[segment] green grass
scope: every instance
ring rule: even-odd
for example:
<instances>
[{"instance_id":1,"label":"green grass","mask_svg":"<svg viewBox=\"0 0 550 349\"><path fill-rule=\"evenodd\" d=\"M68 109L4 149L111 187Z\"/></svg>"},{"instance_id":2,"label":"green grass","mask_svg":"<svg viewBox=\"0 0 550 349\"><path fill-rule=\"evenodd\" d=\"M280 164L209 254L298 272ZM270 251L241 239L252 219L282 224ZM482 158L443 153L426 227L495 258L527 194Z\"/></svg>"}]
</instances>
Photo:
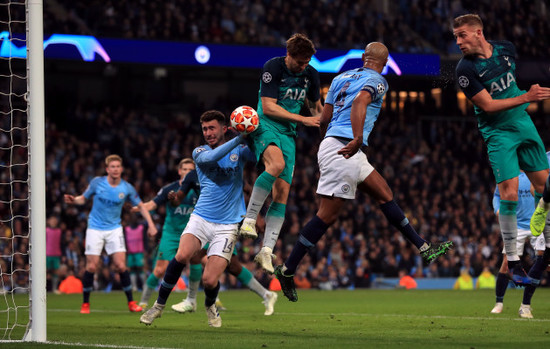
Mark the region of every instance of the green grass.
<instances>
[{"instance_id":1,"label":"green grass","mask_svg":"<svg viewBox=\"0 0 550 349\"><path fill-rule=\"evenodd\" d=\"M522 290L508 289L503 314L495 315L489 313L494 303L494 290L462 291L442 290L412 291L400 290L308 291L299 290L299 303L289 303L280 292L274 316L267 317L263 315L264 308L257 296L247 290L222 292L220 296L228 310L221 313L223 326L217 329L208 327L205 313L202 306L193 314L179 314L169 310L169 305L180 301L184 294L172 294L166 312L149 327L139 323L139 314L127 312L124 295L119 292L107 294L96 292L91 297L91 315L79 314L81 295L48 295L48 340L51 344L17 343L0 343L0 348L49 348L67 342L66 347L74 347L78 343L80 348L92 348L96 345L107 345L111 347L210 348L448 348L495 348L542 347L550 344L550 289L538 289L533 304L535 320L520 319L517 314L522 297ZM0 314L0 323L2 327L6 320ZM204 300L201 293L198 301Z\"/></svg>"}]
</instances>

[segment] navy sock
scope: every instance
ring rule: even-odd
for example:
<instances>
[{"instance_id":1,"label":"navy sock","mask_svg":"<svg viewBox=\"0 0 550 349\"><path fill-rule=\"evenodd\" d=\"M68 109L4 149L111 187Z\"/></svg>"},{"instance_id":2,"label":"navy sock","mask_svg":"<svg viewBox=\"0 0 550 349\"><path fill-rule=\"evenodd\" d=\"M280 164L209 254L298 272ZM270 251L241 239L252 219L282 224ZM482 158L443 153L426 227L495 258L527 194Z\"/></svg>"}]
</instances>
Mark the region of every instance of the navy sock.
<instances>
[{"instance_id":1,"label":"navy sock","mask_svg":"<svg viewBox=\"0 0 550 349\"><path fill-rule=\"evenodd\" d=\"M380 205L380 208L390 223L396 228L412 243L419 249L424 245L427 241L420 237L411 225L401 209L395 202L394 200L385 203Z\"/></svg>"},{"instance_id":2,"label":"navy sock","mask_svg":"<svg viewBox=\"0 0 550 349\"><path fill-rule=\"evenodd\" d=\"M127 270L124 272L119 273L122 287L124 292L125 292L128 302L133 301L133 298L131 281L129 272Z\"/></svg>"},{"instance_id":3,"label":"navy sock","mask_svg":"<svg viewBox=\"0 0 550 349\"><path fill-rule=\"evenodd\" d=\"M89 303L90 294L93 289L93 282L94 274L87 271L85 271L82 282L83 284L83 303Z\"/></svg>"},{"instance_id":4,"label":"navy sock","mask_svg":"<svg viewBox=\"0 0 550 349\"><path fill-rule=\"evenodd\" d=\"M550 201L550 187L549 189L550 183L550 175L546 180L543 192L542 197L544 201L544 202L549 203Z\"/></svg>"},{"instance_id":5,"label":"navy sock","mask_svg":"<svg viewBox=\"0 0 550 349\"><path fill-rule=\"evenodd\" d=\"M508 286L509 280L506 274L502 273L499 272L497 276L495 292L496 296L496 302L503 302L503 300L506 290Z\"/></svg>"},{"instance_id":6,"label":"navy sock","mask_svg":"<svg viewBox=\"0 0 550 349\"><path fill-rule=\"evenodd\" d=\"M179 263L174 257L169 263L159 289L159 295L157 299L157 303L161 304L165 304L172 290L176 285L181 274L186 264Z\"/></svg>"},{"instance_id":7,"label":"navy sock","mask_svg":"<svg viewBox=\"0 0 550 349\"><path fill-rule=\"evenodd\" d=\"M548 262L544 256L537 256L535 262L529 271L528 275L531 281L531 284L525 286L523 298L523 304L527 305L531 303L531 300L536 288L540 283L540 279L542 275L548 264Z\"/></svg>"},{"instance_id":8,"label":"navy sock","mask_svg":"<svg viewBox=\"0 0 550 349\"><path fill-rule=\"evenodd\" d=\"M286 267L285 274L290 276L294 274L300 262L308 251L310 249L315 246L315 245L325 233L329 226L316 215L309 221L303 229L291 253L284 264Z\"/></svg>"},{"instance_id":9,"label":"navy sock","mask_svg":"<svg viewBox=\"0 0 550 349\"><path fill-rule=\"evenodd\" d=\"M218 280L216 287L212 289L204 288L205 298L205 306L208 307L215 303L220 288L220 284Z\"/></svg>"}]
</instances>

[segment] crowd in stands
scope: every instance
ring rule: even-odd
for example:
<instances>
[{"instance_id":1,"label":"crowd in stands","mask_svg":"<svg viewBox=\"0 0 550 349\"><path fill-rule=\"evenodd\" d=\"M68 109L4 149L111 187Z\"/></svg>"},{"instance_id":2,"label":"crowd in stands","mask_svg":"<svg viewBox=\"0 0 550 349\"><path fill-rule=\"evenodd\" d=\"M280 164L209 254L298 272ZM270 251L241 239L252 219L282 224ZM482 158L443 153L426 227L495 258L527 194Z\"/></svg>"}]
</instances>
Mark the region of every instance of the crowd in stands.
<instances>
[{"instance_id":1,"label":"crowd in stands","mask_svg":"<svg viewBox=\"0 0 550 349\"><path fill-rule=\"evenodd\" d=\"M169 1L153 0L86 1L58 0L59 7L46 3L45 20L46 32L94 35L105 37L117 37L133 39L166 40L257 45L280 46L295 32L307 33L319 49L347 49L362 48L369 41L383 41L393 52L420 53L459 53L452 34L452 19L463 13L479 13L485 24L485 34L487 38L497 40L505 39L514 42L521 56L536 58L548 57L550 53L550 42L547 34L550 30L549 10L547 3L541 0L530 1L524 0L502 1L441 0L384 2L372 0L312 1L296 0L275 1L267 0L239 0L225 1L173 0Z\"/></svg>"}]
</instances>

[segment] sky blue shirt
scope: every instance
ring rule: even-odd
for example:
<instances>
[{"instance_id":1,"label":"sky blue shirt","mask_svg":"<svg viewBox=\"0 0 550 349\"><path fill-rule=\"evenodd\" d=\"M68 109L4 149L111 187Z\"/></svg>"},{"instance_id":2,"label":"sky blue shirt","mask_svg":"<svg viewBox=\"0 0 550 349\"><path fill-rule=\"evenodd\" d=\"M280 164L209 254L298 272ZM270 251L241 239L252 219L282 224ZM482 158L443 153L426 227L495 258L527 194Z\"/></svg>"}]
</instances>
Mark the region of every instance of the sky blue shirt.
<instances>
[{"instance_id":1,"label":"sky blue shirt","mask_svg":"<svg viewBox=\"0 0 550 349\"><path fill-rule=\"evenodd\" d=\"M244 164L249 161L255 161L255 156L247 146L241 144L243 137L239 136L213 149L207 145L203 145L194 149L193 158L196 164L196 169L200 184L200 195L193 213L208 221L213 223L232 224L241 222L246 212L243 190L243 172Z\"/></svg>"},{"instance_id":2,"label":"sky blue shirt","mask_svg":"<svg viewBox=\"0 0 550 349\"><path fill-rule=\"evenodd\" d=\"M138 205L141 201L134 187L126 181L122 179L118 185L114 187L109 184L106 176L96 177L90 182L88 187L82 195L88 200L93 194L93 206L88 218L88 228L99 230L112 230L121 227L121 212L123 206L126 201L130 201L133 206Z\"/></svg>"},{"instance_id":3,"label":"sky blue shirt","mask_svg":"<svg viewBox=\"0 0 550 349\"><path fill-rule=\"evenodd\" d=\"M388 88L387 82L383 76L374 70L367 68L359 68L347 71L334 78L332 82L326 98L325 103L333 105L333 115L325 137L335 136L350 139L354 139L350 116L353 101L360 91L366 91L371 94L372 100L367 109L363 133L363 144L368 146L368 138L371 132L380 112L384 96Z\"/></svg>"}]
</instances>

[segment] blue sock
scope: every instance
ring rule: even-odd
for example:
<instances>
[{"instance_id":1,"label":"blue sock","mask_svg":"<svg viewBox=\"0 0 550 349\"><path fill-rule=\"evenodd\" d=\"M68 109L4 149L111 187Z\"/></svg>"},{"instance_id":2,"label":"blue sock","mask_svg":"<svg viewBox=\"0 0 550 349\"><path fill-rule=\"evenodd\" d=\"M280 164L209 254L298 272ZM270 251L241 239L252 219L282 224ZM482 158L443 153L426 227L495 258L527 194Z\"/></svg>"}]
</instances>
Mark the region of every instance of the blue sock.
<instances>
[{"instance_id":1,"label":"blue sock","mask_svg":"<svg viewBox=\"0 0 550 349\"><path fill-rule=\"evenodd\" d=\"M157 299L157 303L161 304L165 304L172 290L176 285L181 274L186 264L179 263L174 257L169 263L159 289L159 295Z\"/></svg>"},{"instance_id":2,"label":"blue sock","mask_svg":"<svg viewBox=\"0 0 550 349\"><path fill-rule=\"evenodd\" d=\"M317 216L314 216L306 225L303 229L290 255L287 259L284 264L286 266L285 275L294 275L298 265L308 251L310 249L315 246L315 245L325 233L329 226Z\"/></svg>"},{"instance_id":3,"label":"blue sock","mask_svg":"<svg viewBox=\"0 0 550 349\"><path fill-rule=\"evenodd\" d=\"M548 260L546 260L544 256L537 256L535 262L529 271L528 275L531 281L531 284L525 286L523 298L523 304L528 305L531 303L531 300L536 288L540 283L540 279L542 275L548 264Z\"/></svg>"},{"instance_id":4,"label":"blue sock","mask_svg":"<svg viewBox=\"0 0 550 349\"><path fill-rule=\"evenodd\" d=\"M83 303L89 303L90 294L93 289L93 282L94 274L87 271L85 271L82 282L83 284Z\"/></svg>"},{"instance_id":5,"label":"blue sock","mask_svg":"<svg viewBox=\"0 0 550 349\"><path fill-rule=\"evenodd\" d=\"M497 276L495 292L496 296L496 302L503 302L503 300L506 290L508 286L509 280L506 274L502 273L499 272Z\"/></svg>"},{"instance_id":6,"label":"blue sock","mask_svg":"<svg viewBox=\"0 0 550 349\"><path fill-rule=\"evenodd\" d=\"M411 242L419 249L424 245L427 241L420 237L411 225L401 209L395 202L396 201L392 200L379 206L380 208L390 223L396 228Z\"/></svg>"},{"instance_id":7,"label":"blue sock","mask_svg":"<svg viewBox=\"0 0 550 349\"><path fill-rule=\"evenodd\" d=\"M208 307L215 303L220 288L220 284L218 280L217 286L215 288L211 289L204 288L205 298L205 306Z\"/></svg>"},{"instance_id":8,"label":"blue sock","mask_svg":"<svg viewBox=\"0 0 550 349\"><path fill-rule=\"evenodd\" d=\"M119 273L122 287L124 292L125 292L128 302L133 301L132 288L130 276L130 275L127 269L125 272Z\"/></svg>"}]
</instances>

